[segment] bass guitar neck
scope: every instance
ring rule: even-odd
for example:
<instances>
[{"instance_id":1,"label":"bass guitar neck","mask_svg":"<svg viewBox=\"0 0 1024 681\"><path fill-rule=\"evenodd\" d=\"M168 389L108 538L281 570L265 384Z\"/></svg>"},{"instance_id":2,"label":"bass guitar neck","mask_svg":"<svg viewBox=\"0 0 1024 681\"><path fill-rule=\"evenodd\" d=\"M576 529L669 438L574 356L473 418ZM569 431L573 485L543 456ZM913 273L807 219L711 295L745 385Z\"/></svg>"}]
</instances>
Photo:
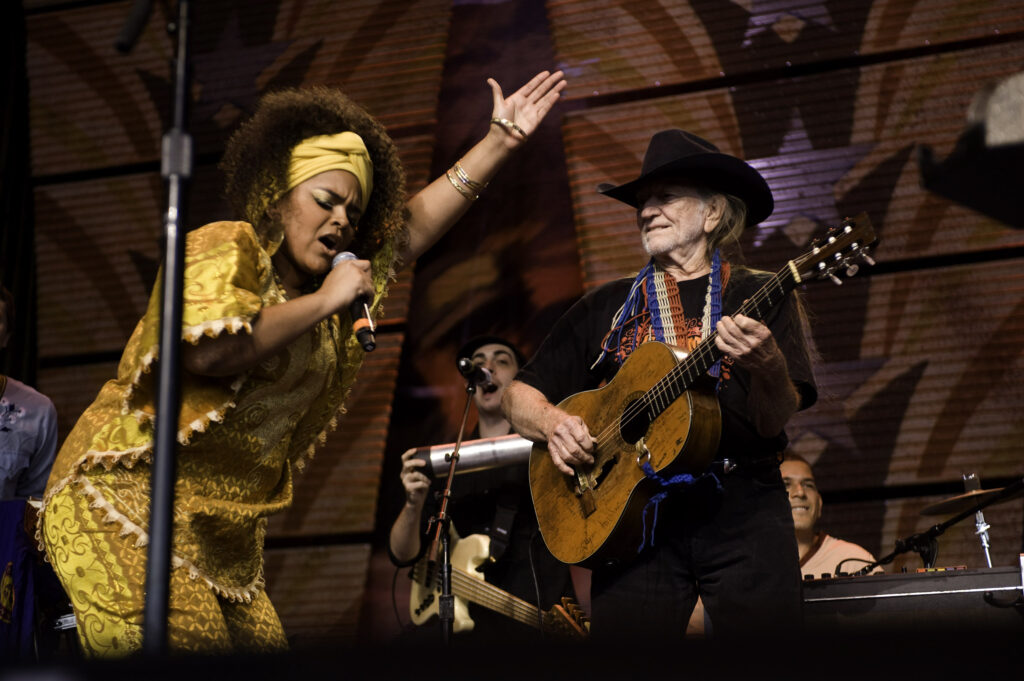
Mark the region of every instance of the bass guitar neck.
<instances>
[{"instance_id":1,"label":"bass guitar neck","mask_svg":"<svg viewBox=\"0 0 1024 681\"><path fill-rule=\"evenodd\" d=\"M484 575L477 569L488 559L490 538L485 535L476 534L461 538L453 533L451 544L451 560L452 568L451 587L455 605L455 616L452 631L457 633L474 629L475 624L468 612L467 603L473 603L526 625L560 637L585 638L588 630L585 616L577 604L567 597L548 611L544 611L512 594L486 582ZM410 596L410 614L414 624L421 625L437 614L441 590L439 566L424 559L414 566L411 574L413 580Z\"/></svg>"}]
</instances>

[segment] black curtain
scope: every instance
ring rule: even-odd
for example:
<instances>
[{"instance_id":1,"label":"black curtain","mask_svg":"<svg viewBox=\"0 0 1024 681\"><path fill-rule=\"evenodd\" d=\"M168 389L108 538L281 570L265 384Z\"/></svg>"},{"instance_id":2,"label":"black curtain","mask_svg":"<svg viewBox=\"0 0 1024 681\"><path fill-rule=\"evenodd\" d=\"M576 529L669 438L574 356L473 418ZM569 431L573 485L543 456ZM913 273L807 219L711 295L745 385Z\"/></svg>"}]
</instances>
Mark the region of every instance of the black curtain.
<instances>
[{"instance_id":1,"label":"black curtain","mask_svg":"<svg viewBox=\"0 0 1024 681\"><path fill-rule=\"evenodd\" d=\"M0 114L2 121L0 128L0 281L15 297L16 315L14 333L5 351L0 352L0 371L31 385L36 385L37 350L36 307L36 270L34 240L34 224L30 156L28 82L26 68L26 26L24 9L21 2L2 2L0 6L0 42L2 53L3 94L0 98Z\"/></svg>"}]
</instances>

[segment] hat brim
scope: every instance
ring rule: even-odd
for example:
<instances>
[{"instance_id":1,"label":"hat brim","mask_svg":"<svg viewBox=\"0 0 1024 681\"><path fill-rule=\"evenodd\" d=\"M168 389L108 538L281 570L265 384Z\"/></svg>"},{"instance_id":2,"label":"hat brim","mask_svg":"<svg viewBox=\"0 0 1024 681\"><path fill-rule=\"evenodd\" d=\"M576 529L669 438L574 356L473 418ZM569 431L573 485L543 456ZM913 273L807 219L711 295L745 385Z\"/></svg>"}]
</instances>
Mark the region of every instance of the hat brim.
<instances>
[{"instance_id":1,"label":"hat brim","mask_svg":"<svg viewBox=\"0 0 1024 681\"><path fill-rule=\"evenodd\" d=\"M639 209L638 191L653 180L671 176L690 178L697 184L737 196L745 202L747 209L746 227L755 225L768 218L774 210L774 202L770 188L759 172L741 159L722 153L702 153L678 159L649 170L630 182L619 185L604 183L598 186L598 192Z\"/></svg>"}]
</instances>

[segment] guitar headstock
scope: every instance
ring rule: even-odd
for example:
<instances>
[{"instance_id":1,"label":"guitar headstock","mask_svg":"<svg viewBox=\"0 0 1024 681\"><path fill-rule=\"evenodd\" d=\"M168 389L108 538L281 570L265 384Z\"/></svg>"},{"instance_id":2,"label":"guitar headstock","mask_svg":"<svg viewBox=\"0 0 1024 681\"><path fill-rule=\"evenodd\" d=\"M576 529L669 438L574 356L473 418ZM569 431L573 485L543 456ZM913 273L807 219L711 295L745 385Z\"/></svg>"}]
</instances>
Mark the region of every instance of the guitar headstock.
<instances>
[{"instance_id":1,"label":"guitar headstock","mask_svg":"<svg viewBox=\"0 0 1024 681\"><path fill-rule=\"evenodd\" d=\"M853 276L858 270L861 262L871 265L876 264L870 256L870 249L877 239L870 219L866 213L862 213L855 217L844 219L840 226L832 228L822 240L816 240L811 251L790 261L789 266L797 282L813 278L828 278L838 285L843 282L836 273L841 271L848 276Z\"/></svg>"},{"instance_id":2,"label":"guitar headstock","mask_svg":"<svg viewBox=\"0 0 1024 681\"><path fill-rule=\"evenodd\" d=\"M543 613L545 631L559 638L568 639L584 639L588 637L590 626L589 620L579 605L572 598L562 596L560 604L556 604L550 610Z\"/></svg>"}]
</instances>

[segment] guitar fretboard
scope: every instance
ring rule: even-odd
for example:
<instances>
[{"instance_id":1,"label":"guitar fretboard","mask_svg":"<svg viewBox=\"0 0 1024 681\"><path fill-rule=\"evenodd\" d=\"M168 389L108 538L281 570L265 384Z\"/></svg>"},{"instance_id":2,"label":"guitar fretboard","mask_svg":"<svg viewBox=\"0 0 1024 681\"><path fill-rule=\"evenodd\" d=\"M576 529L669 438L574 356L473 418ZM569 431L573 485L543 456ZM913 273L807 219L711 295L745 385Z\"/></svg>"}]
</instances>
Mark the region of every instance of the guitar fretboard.
<instances>
[{"instance_id":1,"label":"guitar fretboard","mask_svg":"<svg viewBox=\"0 0 1024 681\"><path fill-rule=\"evenodd\" d=\"M483 580L474 577L465 571L452 566L452 593L458 597L509 617L529 626L540 628L539 611L537 607ZM436 567L431 570L427 568L426 561L421 561L414 569L414 577L420 584L440 590L441 582L440 568Z\"/></svg>"},{"instance_id":2,"label":"guitar fretboard","mask_svg":"<svg viewBox=\"0 0 1024 681\"><path fill-rule=\"evenodd\" d=\"M688 356L671 370L638 400L637 407L645 411L650 423L686 391L690 389L723 355L716 345L717 331L709 333ZM792 268L788 265L772 277L752 296L743 303L734 314L740 314L762 322L768 313L781 302L797 283ZM623 414L624 420L629 414Z\"/></svg>"}]
</instances>

